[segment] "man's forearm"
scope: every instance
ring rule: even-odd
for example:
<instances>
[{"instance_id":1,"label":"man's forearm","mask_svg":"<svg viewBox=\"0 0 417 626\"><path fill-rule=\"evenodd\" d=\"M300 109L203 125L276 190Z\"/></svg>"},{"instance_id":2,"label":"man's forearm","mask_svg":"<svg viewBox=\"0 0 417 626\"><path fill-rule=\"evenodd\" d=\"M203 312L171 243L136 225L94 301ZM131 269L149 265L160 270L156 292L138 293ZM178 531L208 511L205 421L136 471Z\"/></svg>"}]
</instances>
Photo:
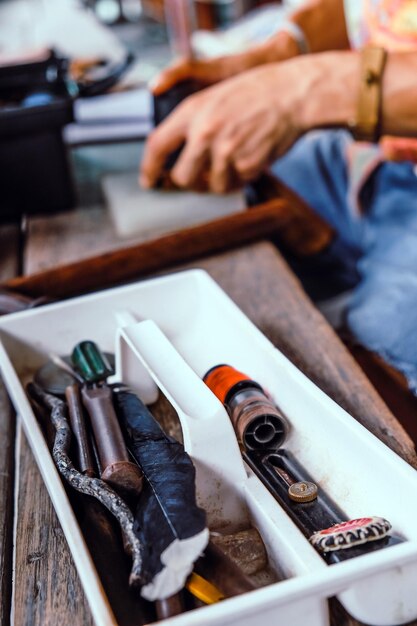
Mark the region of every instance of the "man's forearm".
<instances>
[{"instance_id":1,"label":"man's forearm","mask_svg":"<svg viewBox=\"0 0 417 626\"><path fill-rule=\"evenodd\" d=\"M382 109L381 126L382 134L401 136L417 136L417 52L404 52L400 53L389 53L382 82Z\"/></svg>"},{"instance_id":2,"label":"man's forearm","mask_svg":"<svg viewBox=\"0 0 417 626\"><path fill-rule=\"evenodd\" d=\"M300 58L289 62L296 64L296 72L305 76L304 97L301 106L296 113L297 118L296 123L302 133L318 128L347 127L355 118L360 82L360 53L349 51L319 53L309 57Z\"/></svg>"},{"instance_id":3,"label":"man's forearm","mask_svg":"<svg viewBox=\"0 0 417 626\"><path fill-rule=\"evenodd\" d=\"M305 71L310 74L309 92L312 96L307 98L299 115L299 125L303 132L316 128L335 127L348 127L355 119L360 87L360 52L334 52L316 55L312 64L306 59L296 60L300 73L304 71L302 66L305 62ZM382 79L382 99L380 129L381 135L410 136L417 136L417 52L389 53Z\"/></svg>"}]
</instances>

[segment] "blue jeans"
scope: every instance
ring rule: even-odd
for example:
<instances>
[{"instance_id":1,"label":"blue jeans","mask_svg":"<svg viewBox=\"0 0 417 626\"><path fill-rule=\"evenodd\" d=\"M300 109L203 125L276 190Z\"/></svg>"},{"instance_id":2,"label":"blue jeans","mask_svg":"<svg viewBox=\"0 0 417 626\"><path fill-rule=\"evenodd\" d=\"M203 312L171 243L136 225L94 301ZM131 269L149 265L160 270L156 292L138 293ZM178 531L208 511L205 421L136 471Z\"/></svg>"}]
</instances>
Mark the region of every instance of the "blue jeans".
<instances>
[{"instance_id":1,"label":"blue jeans","mask_svg":"<svg viewBox=\"0 0 417 626\"><path fill-rule=\"evenodd\" d=\"M382 162L368 179L360 194L362 213L353 205L350 195L350 175L346 155L351 139L349 134L343 131L329 131L311 134L300 140L287 155L275 163L272 169L274 174L305 199L337 232L337 238L328 254L341 269L340 276L346 271L355 287L347 312L347 325L354 337L364 346L380 355L405 375L413 392L417 394L417 178L413 163ZM320 279L326 281L325 273Z\"/></svg>"}]
</instances>

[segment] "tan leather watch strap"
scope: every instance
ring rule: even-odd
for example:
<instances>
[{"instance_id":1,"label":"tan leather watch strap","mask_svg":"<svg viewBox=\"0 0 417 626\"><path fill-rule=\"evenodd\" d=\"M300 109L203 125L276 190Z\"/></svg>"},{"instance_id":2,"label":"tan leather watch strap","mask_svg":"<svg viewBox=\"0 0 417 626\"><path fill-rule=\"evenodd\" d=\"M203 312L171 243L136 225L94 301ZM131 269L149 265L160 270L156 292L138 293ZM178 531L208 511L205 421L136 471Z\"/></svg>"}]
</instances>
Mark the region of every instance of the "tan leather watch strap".
<instances>
[{"instance_id":1,"label":"tan leather watch strap","mask_svg":"<svg viewBox=\"0 0 417 626\"><path fill-rule=\"evenodd\" d=\"M356 140L362 141L377 142L380 136L381 122L382 88L382 80L387 54L383 48L370 46L364 48L361 53L360 82L359 96L357 106L356 117L350 125L351 132Z\"/></svg>"}]
</instances>

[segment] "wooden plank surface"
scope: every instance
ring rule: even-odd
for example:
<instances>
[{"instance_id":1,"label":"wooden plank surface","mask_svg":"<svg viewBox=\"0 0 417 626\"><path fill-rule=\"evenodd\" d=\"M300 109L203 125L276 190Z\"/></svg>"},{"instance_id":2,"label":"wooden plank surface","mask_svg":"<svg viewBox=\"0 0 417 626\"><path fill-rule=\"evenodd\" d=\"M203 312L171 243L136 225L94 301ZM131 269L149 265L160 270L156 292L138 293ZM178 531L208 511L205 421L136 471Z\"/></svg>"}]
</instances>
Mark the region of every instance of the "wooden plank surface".
<instances>
[{"instance_id":1,"label":"wooden plank surface","mask_svg":"<svg viewBox=\"0 0 417 626\"><path fill-rule=\"evenodd\" d=\"M16 514L17 518L15 555L14 590L13 604L15 625L48 626L67 625L78 626L93 626L93 621L88 607L62 530L24 434L19 430L17 440L19 455L19 473L17 507Z\"/></svg>"},{"instance_id":2,"label":"wooden plank surface","mask_svg":"<svg viewBox=\"0 0 417 626\"><path fill-rule=\"evenodd\" d=\"M194 264L207 270L258 327L303 371L325 391L360 421L367 421L369 427L416 465L413 448L406 435L398 430L397 423L356 364L321 316L306 298L298 283L292 276L276 250L269 243L261 243ZM91 623L91 617L64 539L31 454L23 436L19 452L21 461L18 498L19 519L17 528L19 543L16 554L15 624L55 624L76 626ZM26 272L32 272L79 258L88 247L88 256L105 249L110 241L111 247L117 247L101 211L76 213L47 220L37 218L30 222L28 246L26 252ZM355 626L357 622L345 616L337 608L334 626ZM386 422L384 428L380 427L380 417ZM104 245L101 237L101 224L104 232ZM82 233L77 239L75 233Z\"/></svg>"},{"instance_id":3,"label":"wooden plank surface","mask_svg":"<svg viewBox=\"0 0 417 626\"><path fill-rule=\"evenodd\" d=\"M60 213L47 218L34 216L28 222L27 244L24 255L25 274L31 273L59 265L87 258L93 254L97 254L119 248L122 244L116 237L108 213L98 206L82 209L78 209L70 213ZM133 241L140 241L140 237L127 241L126 246Z\"/></svg>"},{"instance_id":4,"label":"wooden plank surface","mask_svg":"<svg viewBox=\"0 0 417 626\"><path fill-rule=\"evenodd\" d=\"M3 384L0 378L0 439L2 447L2 452L0 456L0 626L7 626L10 622L11 597L12 589L13 525L13 503L15 416ZM5 280L15 275L18 269L18 250L19 230L17 226L2 226L0 230L0 249L1 253L0 270L0 280Z\"/></svg>"},{"instance_id":5,"label":"wooden plank surface","mask_svg":"<svg viewBox=\"0 0 417 626\"><path fill-rule=\"evenodd\" d=\"M0 626L7 626L10 622L11 597L12 589L13 523L13 497L14 475L14 448L15 426L15 416L2 381L0 379L0 439L2 447L2 453L0 457Z\"/></svg>"},{"instance_id":6,"label":"wooden plank surface","mask_svg":"<svg viewBox=\"0 0 417 626\"><path fill-rule=\"evenodd\" d=\"M89 626L93 624L91 613L84 595L80 581L59 522L23 431L19 423L17 435L16 455L19 459L19 468L16 484L16 541L14 558L15 564L13 598L14 626ZM29 259L24 266L25 272L34 272L42 267L43 255L39 251L44 250L51 263L56 257L65 259L65 248L58 245L61 238L69 245L72 240L76 249L77 237L69 227L73 222L67 216L58 228L54 227L54 237L45 237L44 244L39 240L32 247L30 236L30 219L27 246ZM86 219L85 228L93 226ZM44 218L45 225L49 220Z\"/></svg>"}]
</instances>

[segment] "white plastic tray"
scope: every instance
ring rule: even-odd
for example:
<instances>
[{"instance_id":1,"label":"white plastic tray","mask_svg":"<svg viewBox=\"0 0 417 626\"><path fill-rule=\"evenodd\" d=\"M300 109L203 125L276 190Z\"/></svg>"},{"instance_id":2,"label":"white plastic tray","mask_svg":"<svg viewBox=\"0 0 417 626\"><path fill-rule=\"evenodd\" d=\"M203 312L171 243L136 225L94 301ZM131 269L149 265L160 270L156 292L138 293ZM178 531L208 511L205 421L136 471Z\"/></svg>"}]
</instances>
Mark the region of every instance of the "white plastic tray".
<instances>
[{"instance_id":1,"label":"white plastic tray","mask_svg":"<svg viewBox=\"0 0 417 626\"><path fill-rule=\"evenodd\" d=\"M147 402L154 398L157 384L178 411L186 445L196 464L198 494L213 524L233 527L249 516L260 531L272 561L289 579L253 592L165 621L183 626L211 625L270 626L280 623L286 626L328 626L327 598L337 595L354 618L378 626L406 623L417 617L417 595L414 590L417 568L417 473L333 402L276 350L204 272L193 270L1 318L0 323L0 366L10 395L23 420L25 430L67 538L97 625L115 623L55 467L22 386L47 359L49 351L67 355L78 340L95 339L104 350L116 350L118 372ZM212 365L227 362L257 380L270 392L293 426L286 445L350 518L377 514L390 520L396 533L407 538L404 543L328 567L256 477L243 465L228 417L222 406L199 379Z\"/></svg>"}]
</instances>

